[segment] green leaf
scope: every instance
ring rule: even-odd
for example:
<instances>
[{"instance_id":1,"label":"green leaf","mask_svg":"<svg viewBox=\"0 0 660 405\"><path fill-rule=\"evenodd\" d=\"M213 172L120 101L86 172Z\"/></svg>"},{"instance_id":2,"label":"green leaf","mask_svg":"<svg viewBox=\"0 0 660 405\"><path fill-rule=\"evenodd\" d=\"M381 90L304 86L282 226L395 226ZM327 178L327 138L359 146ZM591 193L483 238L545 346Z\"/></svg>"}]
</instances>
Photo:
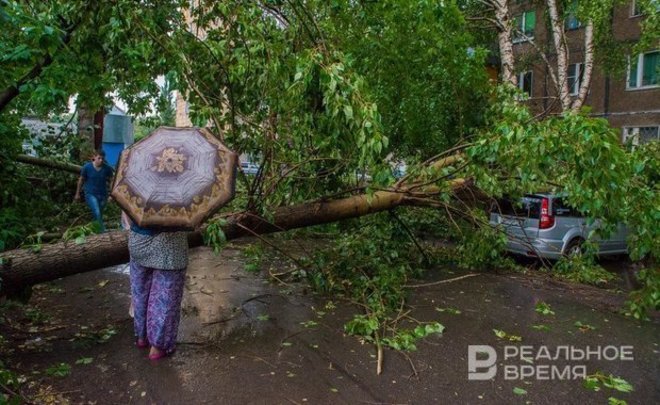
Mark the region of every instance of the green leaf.
<instances>
[{"instance_id":1,"label":"green leaf","mask_svg":"<svg viewBox=\"0 0 660 405\"><path fill-rule=\"evenodd\" d=\"M76 365L87 365L92 363L93 362L93 358L91 357L82 357L75 362Z\"/></svg>"},{"instance_id":2,"label":"green leaf","mask_svg":"<svg viewBox=\"0 0 660 405\"><path fill-rule=\"evenodd\" d=\"M513 389L513 393L517 395L526 395L527 393L528 392L524 389L518 387L514 387Z\"/></svg>"}]
</instances>

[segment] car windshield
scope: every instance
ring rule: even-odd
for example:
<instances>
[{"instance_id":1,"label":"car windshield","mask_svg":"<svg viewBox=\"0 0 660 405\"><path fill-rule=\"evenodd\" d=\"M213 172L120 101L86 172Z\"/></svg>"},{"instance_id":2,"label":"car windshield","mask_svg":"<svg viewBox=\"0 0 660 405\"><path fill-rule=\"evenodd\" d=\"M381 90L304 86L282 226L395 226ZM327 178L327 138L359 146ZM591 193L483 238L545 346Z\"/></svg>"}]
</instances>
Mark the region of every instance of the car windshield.
<instances>
[{"instance_id":1,"label":"car windshield","mask_svg":"<svg viewBox=\"0 0 660 405\"><path fill-rule=\"evenodd\" d=\"M531 195L527 195L516 202L506 198L498 200L497 205L493 208L493 212L498 212L503 215L533 218L540 218L542 197Z\"/></svg>"}]
</instances>

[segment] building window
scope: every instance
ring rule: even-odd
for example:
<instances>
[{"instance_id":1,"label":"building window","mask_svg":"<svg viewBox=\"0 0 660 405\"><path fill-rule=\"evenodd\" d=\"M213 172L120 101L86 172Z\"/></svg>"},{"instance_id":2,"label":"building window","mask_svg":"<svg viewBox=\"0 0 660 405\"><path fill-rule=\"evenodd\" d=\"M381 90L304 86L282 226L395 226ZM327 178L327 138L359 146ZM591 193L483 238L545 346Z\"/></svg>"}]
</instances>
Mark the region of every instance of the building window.
<instances>
[{"instance_id":1,"label":"building window","mask_svg":"<svg viewBox=\"0 0 660 405\"><path fill-rule=\"evenodd\" d=\"M518 73L517 77L518 87L522 92L526 93L528 97L532 97L532 83L533 75L531 71L524 72Z\"/></svg>"},{"instance_id":2,"label":"building window","mask_svg":"<svg viewBox=\"0 0 660 405\"><path fill-rule=\"evenodd\" d=\"M640 1L638 0L633 0L631 6L631 17L635 17L640 16L644 14L646 10L644 10ZM651 8L655 6L656 11L660 11L660 1L658 0L650 0L649 3L649 8Z\"/></svg>"},{"instance_id":3,"label":"building window","mask_svg":"<svg viewBox=\"0 0 660 405\"><path fill-rule=\"evenodd\" d=\"M660 66L660 50L652 52L641 54L636 57L632 57L629 64L627 86L628 89L635 89L652 87L656 87L659 85L658 80L658 70Z\"/></svg>"},{"instance_id":4,"label":"building window","mask_svg":"<svg viewBox=\"0 0 660 405\"><path fill-rule=\"evenodd\" d=\"M583 72L583 63L578 63L569 65L567 74L568 86L570 95L574 96L578 95L578 94L582 80Z\"/></svg>"},{"instance_id":5,"label":"building window","mask_svg":"<svg viewBox=\"0 0 660 405\"><path fill-rule=\"evenodd\" d=\"M640 145L648 143L654 141L658 141L660 138L660 126L648 126L644 127L623 127L623 142L625 143L629 142L633 145Z\"/></svg>"},{"instance_id":6,"label":"building window","mask_svg":"<svg viewBox=\"0 0 660 405\"><path fill-rule=\"evenodd\" d=\"M581 27L581 22L577 19L578 0L573 0L568 5L566 9L565 30L573 30L577 29Z\"/></svg>"},{"instance_id":7,"label":"building window","mask_svg":"<svg viewBox=\"0 0 660 405\"><path fill-rule=\"evenodd\" d=\"M534 37L535 25L536 18L535 17L535 11L531 10L518 15L514 17L514 35L513 42L521 42Z\"/></svg>"}]
</instances>

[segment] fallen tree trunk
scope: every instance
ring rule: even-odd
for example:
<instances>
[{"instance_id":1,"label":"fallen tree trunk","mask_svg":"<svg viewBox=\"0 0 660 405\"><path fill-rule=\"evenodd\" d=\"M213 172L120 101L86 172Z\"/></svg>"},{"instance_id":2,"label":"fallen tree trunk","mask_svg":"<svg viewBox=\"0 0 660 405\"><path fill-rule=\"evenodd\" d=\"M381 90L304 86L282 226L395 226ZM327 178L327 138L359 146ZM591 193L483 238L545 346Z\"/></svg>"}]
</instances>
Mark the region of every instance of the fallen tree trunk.
<instances>
[{"instance_id":1,"label":"fallen tree trunk","mask_svg":"<svg viewBox=\"0 0 660 405\"><path fill-rule=\"evenodd\" d=\"M39 252L28 249L19 249L1 253L2 261L0 295L11 295L31 285L52 280L66 276L121 264L128 262L127 234L120 230L99 235L89 236L84 244L76 244L71 241L42 246ZM390 191L379 191L369 197L365 194L358 195L336 200L306 203L275 209L272 222L248 213L238 213L226 217L227 223L222 227L228 240L250 235L272 233L349 219L391 209L403 205L420 205L418 198L412 198L404 192ZM199 246L203 243L200 231L189 234L189 243L191 247ZM458 178L450 183L453 190L457 191L466 187L468 182Z\"/></svg>"},{"instance_id":2,"label":"fallen tree trunk","mask_svg":"<svg viewBox=\"0 0 660 405\"><path fill-rule=\"evenodd\" d=\"M56 169L75 174L80 174L81 166L69 163L59 162L40 158L27 155L19 155L15 158L17 162Z\"/></svg>"}]
</instances>

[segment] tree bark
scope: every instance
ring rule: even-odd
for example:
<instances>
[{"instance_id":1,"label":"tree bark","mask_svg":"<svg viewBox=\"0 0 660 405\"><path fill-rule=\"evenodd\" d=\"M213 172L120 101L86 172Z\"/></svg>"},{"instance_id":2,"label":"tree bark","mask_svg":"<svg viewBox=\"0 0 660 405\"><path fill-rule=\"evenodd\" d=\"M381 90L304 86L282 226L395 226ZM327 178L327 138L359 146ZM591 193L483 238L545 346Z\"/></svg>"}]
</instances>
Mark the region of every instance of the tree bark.
<instances>
[{"instance_id":1,"label":"tree bark","mask_svg":"<svg viewBox=\"0 0 660 405\"><path fill-rule=\"evenodd\" d=\"M76 244L71 241L42 246L39 252L28 249L17 249L1 254L2 260L0 295L11 295L31 285L52 280L66 276L121 264L128 262L129 258L126 233L120 230L87 237L86 243ZM370 196L363 194L336 200L305 203L276 209L271 222L250 213L237 213L229 216L223 228L227 240L258 234L266 234L353 218L391 209L404 205L421 205L418 197L409 197L405 192L379 191ZM457 178L449 183L453 191L457 192L470 187L470 182ZM189 247L199 246L203 243L201 231L189 233Z\"/></svg>"},{"instance_id":2,"label":"tree bark","mask_svg":"<svg viewBox=\"0 0 660 405\"><path fill-rule=\"evenodd\" d=\"M80 174L81 166L69 163L62 162L58 162L40 158L27 155L18 155L15 161L27 164L41 166L63 171L75 174Z\"/></svg>"},{"instance_id":3,"label":"tree bark","mask_svg":"<svg viewBox=\"0 0 660 405\"><path fill-rule=\"evenodd\" d=\"M592 76L594 61L594 50L593 21L589 20L586 25L584 35L584 47L585 45L584 54L583 73L578 94L572 105L572 110L577 111L581 108L585 101L589 90Z\"/></svg>"},{"instance_id":4,"label":"tree bark","mask_svg":"<svg viewBox=\"0 0 660 405\"><path fill-rule=\"evenodd\" d=\"M512 34L512 26L508 10L507 0L493 0L491 3L495 11L495 15L497 23L498 41L500 50L501 68L501 78L503 82L508 82L516 86L517 84L517 78L514 72L515 64L513 49Z\"/></svg>"},{"instance_id":5,"label":"tree bark","mask_svg":"<svg viewBox=\"0 0 660 405\"><path fill-rule=\"evenodd\" d=\"M563 25L563 19L560 18L556 0L547 0L548 12L550 19L550 24L555 50L557 57L557 76L558 86L557 91L562 107L562 111L568 111L571 106L571 101L570 92L568 86L568 52L565 40Z\"/></svg>"}]
</instances>

